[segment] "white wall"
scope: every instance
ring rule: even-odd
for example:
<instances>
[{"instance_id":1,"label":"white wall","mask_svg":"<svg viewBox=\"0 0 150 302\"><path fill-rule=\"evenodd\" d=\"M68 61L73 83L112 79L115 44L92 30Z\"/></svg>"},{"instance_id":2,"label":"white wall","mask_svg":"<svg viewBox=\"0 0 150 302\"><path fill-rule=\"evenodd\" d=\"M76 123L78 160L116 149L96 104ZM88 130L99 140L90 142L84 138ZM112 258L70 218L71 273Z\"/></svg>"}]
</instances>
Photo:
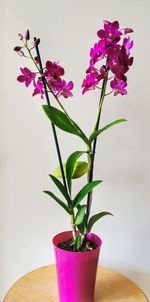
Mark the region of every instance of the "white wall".
<instances>
[{"instance_id":1,"label":"white wall","mask_svg":"<svg viewBox=\"0 0 150 302\"><path fill-rule=\"evenodd\" d=\"M150 23L149 19L150 7L148 0L105 1L101 0L51 1L53 0L37 1L1 0L0 19L1 27L1 100L0 121L1 143L0 154L1 205L0 217L1 225L0 232L1 236L0 259L0 293L1 299L11 285L24 274L36 268L54 262L54 258L51 241L52 237L58 232L69 229L69 221L64 212L52 202L41 192L51 187L48 175L57 164L52 134L49 123L42 111L40 99L31 97L31 90L16 82L19 67L27 64L13 52L13 47L18 44L17 32L24 32L28 27L33 35L41 37L41 50L43 59L59 60L66 70L66 78L75 81L74 99L64 100L64 104L71 115L89 134L94 121L99 96L97 92L92 92L82 97L80 87L88 62L90 47L96 39L96 32L102 25L102 19L114 20L118 19L123 26L130 26L134 28L135 47L134 51L135 63L128 75L129 79L128 96L109 97L105 103L102 116L102 125L117 118L124 117L128 119L127 123L116 127L104 134L98 144L95 171L95 178L100 178L104 180L103 184L95 190L93 204L93 213L102 210L108 210L114 213L115 218L106 217L92 229L103 237L103 247L101 255L101 264L115 269L125 274L136 282L150 298L149 282L150 278L150 241L149 237L150 227L150 191L149 187L150 171L150 159L149 118L150 114L149 85L149 55L150 51L149 32ZM83 147L78 138L59 132L63 150L64 159L72 152ZM83 184L84 178L80 182L75 181L76 190Z\"/></svg>"}]
</instances>

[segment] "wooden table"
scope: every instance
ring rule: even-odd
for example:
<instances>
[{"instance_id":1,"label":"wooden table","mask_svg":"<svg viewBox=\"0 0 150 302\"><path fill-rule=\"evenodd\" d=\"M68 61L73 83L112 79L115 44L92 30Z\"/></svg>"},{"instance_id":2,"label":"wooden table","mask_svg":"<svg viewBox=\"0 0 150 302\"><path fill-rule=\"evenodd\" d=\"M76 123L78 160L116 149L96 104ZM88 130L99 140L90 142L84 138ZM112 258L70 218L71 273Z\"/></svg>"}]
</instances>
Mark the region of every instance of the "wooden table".
<instances>
[{"instance_id":1,"label":"wooden table","mask_svg":"<svg viewBox=\"0 0 150 302\"><path fill-rule=\"evenodd\" d=\"M51 265L44 267L40 268L29 273L16 282L10 289L5 297L3 302L58 302L57 285L56 276L55 265ZM95 294L95 298L94 302L144 302L148 301L146 297L142 291L130 280L121 274L107 268L103 267L98 267L97 279L96 284Z\"/></svg>"}]
</instances>

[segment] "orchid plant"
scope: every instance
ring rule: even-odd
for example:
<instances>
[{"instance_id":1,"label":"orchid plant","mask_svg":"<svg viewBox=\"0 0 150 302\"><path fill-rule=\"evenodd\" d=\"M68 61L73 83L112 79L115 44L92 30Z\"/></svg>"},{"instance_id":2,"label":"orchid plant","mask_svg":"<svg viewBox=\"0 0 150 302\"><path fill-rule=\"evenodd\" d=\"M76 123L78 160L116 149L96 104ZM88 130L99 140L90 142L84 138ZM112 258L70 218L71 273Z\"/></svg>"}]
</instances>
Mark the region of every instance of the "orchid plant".
<instances>
[{"instance_id":1,"label":"orchid plant","mask_svg":"<svg viewBox=\"0 0 150 302\"><path fill-rule=\"evenodd\" d=\"M46 101L42 106L45 113L51 122L59 163L59 167L57 167L53 173L49 175L52 181L60 192L64 200L48 190L44 191L53 200L57 203L70 215L73 238L71 243L73 246L74 251L81 251L86 243L86 234L90 232L95 222L106 215L113 215L106 211L98 213L90 217L93 189L103 180L93 180L93 174L96 146L98 137L107 129L115 125L126 121L126 119L118 119L101 128L99 127L102 107L104 103L105 97L112 93L116 96L119 95L127 95L127 73L130 67L133 63L133 57L130 56L130 52L133 46L133 42L130 38L130 34L134 31L130 28L126 28L120 29L118 20L113 22L104 21L104 27L97 32L98 39L90 51L90 56L89 65L86 71L86 75L82 85L82 93L83 95L89 91L99 89L100 93L100 99L95 124L89 138L67 112L63 103L63 98L66 99L73 96L73 92L74 85L72 81L67 82L64 78L65 73L64 68L60 66L59 62L47 61L43 68L39 49L40 39L35 37L31 43L29 30L26 31L25 35L19 34L19 38L22 44L21 46L16 46L14 49L19 56L31 59L36 70L32 71L26 67L20 68L21 74L16 78L20 83L24 83L26 87L33 85L33 92L32 96L40 95L43 102ZM77 136L85 143L85 149L80 151L76 150L69 156L65 163L63 163L60 146L56 130L57 127L64 131ZM73 179L82 176L87 173L87 182L75 196L72 195L72 191ZM52 96L59 108L51 105L50 99ZM87 162L78 160L85 154L87 155ZM107 92L108 86L111 91ZM87 202L84 201L87 196Z\"/></svg>"}]
</instances>

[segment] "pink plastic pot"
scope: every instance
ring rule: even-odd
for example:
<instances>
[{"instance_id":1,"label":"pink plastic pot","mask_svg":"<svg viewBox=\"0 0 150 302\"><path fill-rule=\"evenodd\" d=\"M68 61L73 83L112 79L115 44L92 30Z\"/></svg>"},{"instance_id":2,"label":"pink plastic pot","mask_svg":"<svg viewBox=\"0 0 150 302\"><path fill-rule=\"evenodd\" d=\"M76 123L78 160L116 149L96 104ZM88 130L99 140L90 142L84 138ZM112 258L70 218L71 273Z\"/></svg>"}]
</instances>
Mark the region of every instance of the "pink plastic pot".
<instances>
[{"instance_id":1,"label":"pink plastic pot","mask_svg":"<svg viewBox=\"0 0 150 302\"><path fill-rule=\"evenodd\" d=\"M98 247L95 250L86 252L72 252L63 250L58 248L58 244L71 238L72 238L72 232L70 231L60 233L53 238L53 242L55 251L56 263L58 284L59 294L59 302L93 302L94 298L94 293L96 276L98 260L101 246L102 245L102 241L97 235L90 233L87 234L87 238L96 243Z\"/></svg>"}]
</instances>

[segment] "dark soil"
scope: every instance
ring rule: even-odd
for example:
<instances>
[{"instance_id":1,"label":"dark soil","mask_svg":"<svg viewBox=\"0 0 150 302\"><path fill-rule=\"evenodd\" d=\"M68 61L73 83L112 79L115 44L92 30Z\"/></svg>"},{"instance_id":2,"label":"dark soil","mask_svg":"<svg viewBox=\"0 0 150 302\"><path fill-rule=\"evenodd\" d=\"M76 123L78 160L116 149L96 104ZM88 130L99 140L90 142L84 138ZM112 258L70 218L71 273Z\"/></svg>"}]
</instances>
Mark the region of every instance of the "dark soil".
<instances>
[{"instance_id":1,"label":"dark soil","mask_svg":"<svg viewBox=\"0 0 150 302\"><path fill-rule=\"evenodd\" d=\"M85 252L95 250L97 247L97 245L91 241L90 240L86 240L86 238L83 244L79 250L75 251L74 248L74 244L73 244L74 242L72 238L67 241L65 241L59 244L58 247L62 249L67 251L78 252Z\"/></svg>"}]
</instances>

